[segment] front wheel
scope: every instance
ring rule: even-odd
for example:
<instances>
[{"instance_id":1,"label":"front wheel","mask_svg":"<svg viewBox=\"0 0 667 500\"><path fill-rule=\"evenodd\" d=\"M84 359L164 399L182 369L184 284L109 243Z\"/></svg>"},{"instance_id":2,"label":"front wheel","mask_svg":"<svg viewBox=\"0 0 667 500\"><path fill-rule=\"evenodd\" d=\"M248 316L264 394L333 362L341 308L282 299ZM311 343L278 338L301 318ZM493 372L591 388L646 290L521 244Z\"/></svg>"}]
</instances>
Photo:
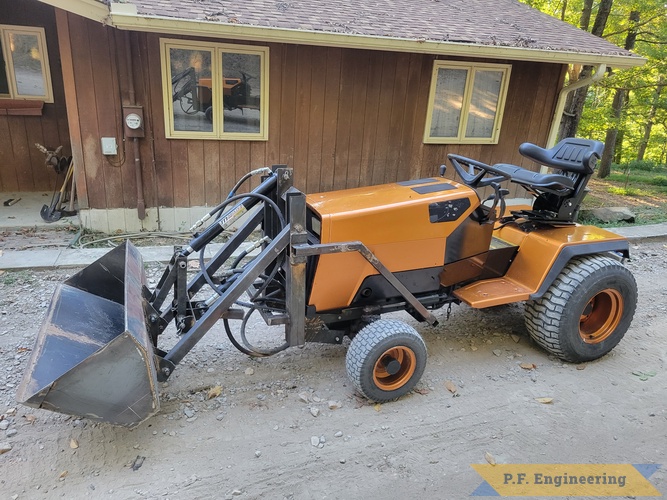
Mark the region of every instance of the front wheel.
<instances>
[{"instance_id":1,"label":"front wheel","mask_svg":"<svg viewBox=\"0 0 667 500\"><path fill-rule=\"evenodd\" d=\"M620 342L630 325L635 311L637 299L637 288L635 280L630 271L619 262L609 257L601 255L592 255L572 259L541 298L527 303L525 313L526 326L533 339L546 350L566 361L573 362L583 362L596 359L608 353Z\"/></svg>"},{"instance_id":2,"label":"front wheel","mask_svg":"<svg viewBox=\"0 0 667 500\"><path fill-rule=\"evenodd\" d=\"M346 356L346 367L348 375L359 392L370 400L381 403L396 399L410 392L422 376L426 363L426 347L424 341L414 328L400 321L380 319L371 323L360 330L352 340Z\"/></svg>"}]
</instances>

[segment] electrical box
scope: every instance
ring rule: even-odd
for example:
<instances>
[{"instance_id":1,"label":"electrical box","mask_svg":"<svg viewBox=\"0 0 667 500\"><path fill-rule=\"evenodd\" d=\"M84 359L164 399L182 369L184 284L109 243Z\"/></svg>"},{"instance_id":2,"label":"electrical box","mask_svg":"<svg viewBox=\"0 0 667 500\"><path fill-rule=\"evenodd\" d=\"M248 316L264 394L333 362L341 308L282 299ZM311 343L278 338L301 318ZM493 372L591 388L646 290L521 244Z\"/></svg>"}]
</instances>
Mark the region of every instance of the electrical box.
<instances>
[{"instance_id":1,"label":"electrical box","mask_svg":"<svg viewBox=\"0 0 667 500\"><path fill-rule=\"evenodd\" d=\"M128 106L123 106L123 121L125 137L128 138L141 138L145 137L144 122L143 110L142 106Z\"/></svg>"},{"instance_id":2,"label":"electrical box","mask_svg":"<svg viewBox=\"0 0 667 500\"><path fill-rule=\"evenodd\" d=\"M101 137L101 147L103 155L118 155L116 137Z\"/></svg>"}]
</instances>

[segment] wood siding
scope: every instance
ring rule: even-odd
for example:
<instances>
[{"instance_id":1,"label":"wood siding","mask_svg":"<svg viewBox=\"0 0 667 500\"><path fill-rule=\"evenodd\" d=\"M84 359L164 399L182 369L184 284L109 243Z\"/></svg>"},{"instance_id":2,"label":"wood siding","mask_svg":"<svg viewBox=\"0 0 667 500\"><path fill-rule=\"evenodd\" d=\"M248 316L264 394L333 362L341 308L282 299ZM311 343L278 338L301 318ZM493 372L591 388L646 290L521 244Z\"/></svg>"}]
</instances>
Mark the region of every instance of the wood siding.
<instances>
[{"instance_id":1,"label":"wood siding","mask_svg":"<svg viewBox=\"0 0 667 500\"><path fill-rule=\"evenodd\" d=\"M75 159L79 156L85 169L78 178L85 205L94 208L136 208L135 163L129 139L119 157L104 158L100 152L100 136L113 136L122 144L121 107L128 99L125 43L130 42L137 104L145 106L146 138L139 141L146 206L180 207L218 204L239 177L253 168L280 163L294 167L296 186L308 193L437 175L439 166L445 162L448 151L490 162L514 162L533 169L538 168L520 157L517 146L526 141L545 144L557 95L563 81L563 65L493 60L513 65L499 145L444 145L422 144L430 80L434 56L429 55L276 44L265 44L270 48L269 111L269 141L187 140L165 138L158 34L121 32L61 11L58 16L62 47L70 53L72 83L76 102L68 101L78 116L70 118ZM512 195L524 196L523 190L512 185Z\"/></svg>"},{"instance_id":2,"label":"wood siding","mask_svg":"<svg viewBox=\"0 0 667 500\"><path fill-rule=\"evenodd\" d=\"M54 149L62 144L67 155L70 150L70 142L56 27L54 8L33 0L23 0L19 3L14 0L0 0L0 24L23 26L39 26L44 28L46 39L54 97L54 103L45 103L41 116L0 115L0 157L2 161L0 168L0 192L20 192L51 191L58 182L62 182L62 178L58 179L52 168L47 168L44 163L45 156L34 147L35 142Z\"/></svg>"}]
</instances>

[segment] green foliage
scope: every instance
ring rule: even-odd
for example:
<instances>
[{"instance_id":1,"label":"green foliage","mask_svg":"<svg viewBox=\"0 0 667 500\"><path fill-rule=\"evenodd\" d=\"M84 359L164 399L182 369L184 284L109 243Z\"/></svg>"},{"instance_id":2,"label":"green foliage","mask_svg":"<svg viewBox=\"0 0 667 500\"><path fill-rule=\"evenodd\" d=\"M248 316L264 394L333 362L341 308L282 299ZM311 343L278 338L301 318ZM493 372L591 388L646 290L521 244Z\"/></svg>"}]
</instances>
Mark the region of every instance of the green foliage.
<instances>
[{"instance_id":1,"label":"green foliage","mask_svg":"<svg viewBox=\"0 0 667 500\"><path fill-rule=\"evenodd\" d=\"M659 175L654 177L651 181L652 184L658 186L666 186L667 188L667 176L666 176Z\"/></svg>"},{"instance_id":2,"label":"green foliage","mask_svg":"<svg viewBox=\"0 0 667 500\"><path fill-rule=\"evenodd\" d=\"M625 164L637 159L640 146L644 140L647 121L653 123L643 159L659 164L667 163L667 87L656 97L656 90L665 80L667 72L667 19L664 0L615 0L602 38L623 48L630 27L629 15L631 11L639 11L639 23L635 26L637 34L634 52L647 59L646 65L624 70L613 69L599 82L590 88L577 135L604 141L607 129L613 126L618 127L622 141L616 152L620 154L620 161ZM578 26L584 2L580 0L520 0L525 3L555 17L564 19L568 23ZM610 116L612 101L617 89L627 89L626 99L620 120L614 121ZM599 2L593 4L590 27L594 21Z\"/></svg>"},{"instance_id":3,"label":"green foliage","mask_svg":"<svg viewBox=\"0 0 667 500\"><path fill-rule=\"evenodd\" d=\"M631 171L637 171L635 170L645 171L649 172L654 171L659 167L654 161L650 160L632 160L627 164L627 168Z\"/></svg>"},{"instance_id":4,"label":"green foliage","mask_svg":"<svg viewBox=\"0 0 667 500\"><path fill-rule=\"evenodd\" d=\"M606 189L611 194L623 196L640 197L646 195L641 189L629 187L621 187L611 186Z\"/></svg>"},{"instance_id":5,"label":"green foliage","mask_svg":"<svg viewBox=\"0 0 667 500\"><path fill-rule=\"evenodd\" d=\"M1 281L3 285L12 285L18 283L25 283L30 284L34 282L34 276L27 271L20 271L8 272L2 275Z\"/></svg>"}]
</instances>

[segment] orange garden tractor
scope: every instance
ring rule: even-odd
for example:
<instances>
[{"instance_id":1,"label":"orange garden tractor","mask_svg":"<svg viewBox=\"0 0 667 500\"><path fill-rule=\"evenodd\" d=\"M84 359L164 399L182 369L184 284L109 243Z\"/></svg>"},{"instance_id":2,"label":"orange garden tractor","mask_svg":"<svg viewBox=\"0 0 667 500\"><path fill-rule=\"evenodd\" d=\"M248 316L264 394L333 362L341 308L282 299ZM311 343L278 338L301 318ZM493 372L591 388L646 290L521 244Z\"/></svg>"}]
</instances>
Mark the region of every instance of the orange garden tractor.
<instances>
[{"instance_id":1,"label":"orange garden tractor","mask_svg":"<svg viewBox=\"0 0 667 500\"><path fill-rule=\"evenodd\" d=\"M243 176L228 197L199 222L202 228L185 247L175 253L154 290L147 287L140 252L127 241L57 287L17 395L20 403L132 427L159 410L158 382L166 380L185 356L219 320L233 345L248 356L266 356L306 342L341 343L346 336L352 339L346 357L346 369L357 390L372 401L387 402L412 391L426 367L426 345L416 330L402 321L381 318L386 313L403 310L419 321L436 326L433 310L463 302L476 309L524 301L527 332L545 349L564 360L575 363L596 359L611 351L627 331L635 310L637 294L635 279L621 263L628 255L628 242L612 232L575 223L587 183L603 150L602 142L570 138L547 150L527 143L519 147L522 155L553 169L553 173L538 173L508 164L489 165L451 153L448 158L462 182L435 177L369 187L305 195L292 186L292 170L283 166L259 169ZM253 346L246 333L249 317L257 313L267 325L281 325L285 332L270 349ZM532 206L506 208L506 181L520 184L535 198ZM203 259L205 246L236 222L237 230L208 262ZM263 175L261 184L249 193L237 194L240 185L258 172ZM174 346L163 351L163 332L171 324L179 336ZM188 277L187 259L199 252L200 269ZM487 199L479 198L482 187L493 193Z\"/></svg>"}]
</instances>

